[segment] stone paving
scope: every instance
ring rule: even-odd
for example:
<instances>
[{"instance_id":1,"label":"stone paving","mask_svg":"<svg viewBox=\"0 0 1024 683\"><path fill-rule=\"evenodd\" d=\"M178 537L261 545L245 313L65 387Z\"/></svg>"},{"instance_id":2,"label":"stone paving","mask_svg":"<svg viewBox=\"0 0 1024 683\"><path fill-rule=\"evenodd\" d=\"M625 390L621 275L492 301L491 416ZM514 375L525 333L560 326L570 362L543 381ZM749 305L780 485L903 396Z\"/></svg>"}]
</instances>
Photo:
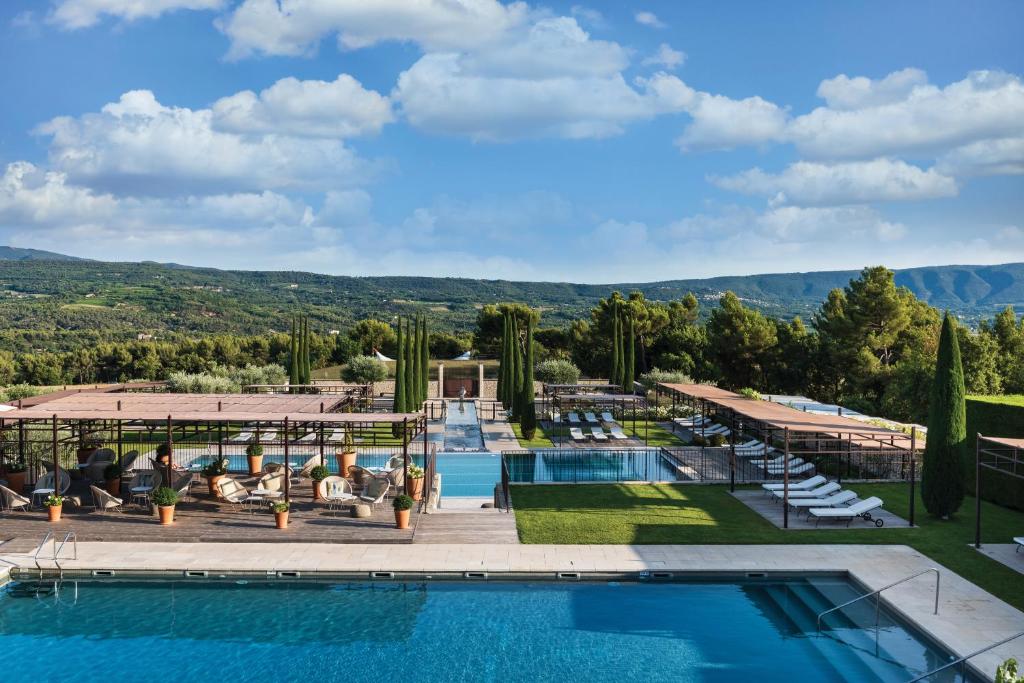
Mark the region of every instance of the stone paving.
<instances>
[{"instance_id":1,"label":"stone paving","mask_svg":"<svg viewBox=\"0 0 1024 683\"><path fill-rule=\"evenodd\" d=\"M297 571L308 577L319 572L488 572L493 576L514 572L536 572L553 577L557 572L602 572L611 573L652 571L675 572L846 572L872 590L930 567L937 567L942 574L938 616L933 613L935 581L929 573L884 592L885 601L958 656L966 654L1024 630L1024 614L907 546L863 545L806 545L576 546L489 544L376 545L165 543L79 543L77 560L61 560L64 569L152 570L179 573L187 569L215 572L250 572ZM1010 657L1024 658L1024 638L972 659L975 666L990 677L999 663ZM34 569L30 553L4 553L0 545L0 563Z\"/></svg>"},{"instance_id":2,"label":"stone paving","mask_svg":"<svg viewBox=\"0 0 1024 683\"><path fill-rule=\"evenodd\" d=\"M521 446L506 418L501 418L493 420L481 420L481 430L486 450L494 452L521 450Z\"/></svg>"},{"instance_id":3,"label":"stone paving","mask_svg":"<svg viewBox=\"0 0 1024 683\"><path fill-rule=\"evenodd\" d=\"M1024 574L1024 549L1022 549L1016 544L1000 544L986 543L977 551L1011 568L1020 573Z\"/></svg>"},{"instance_id":4,"label":"stone paving","mask_svg":"<svg viewBox=\"0 0 1024 683\"><path fill-rule=\"evenodd\" d=\"M736 490L731 495L782 530L784 523L784 508L779 500L765 494L763 490ZM822 520L819 525L816 520L808 515L805 509L795 511L791 509L789 517L789 530L802 530L815 529L819 530L838 529L845 530L849 528L864 529L876 529L874 522L858 518L852 520L848 528L846 521ZM883 519L885 529L911 529L907 520L885 509L872 511L872 519ZM856 485L852 485L850 489L855 491Z\"/></svg>"}]
</instances>

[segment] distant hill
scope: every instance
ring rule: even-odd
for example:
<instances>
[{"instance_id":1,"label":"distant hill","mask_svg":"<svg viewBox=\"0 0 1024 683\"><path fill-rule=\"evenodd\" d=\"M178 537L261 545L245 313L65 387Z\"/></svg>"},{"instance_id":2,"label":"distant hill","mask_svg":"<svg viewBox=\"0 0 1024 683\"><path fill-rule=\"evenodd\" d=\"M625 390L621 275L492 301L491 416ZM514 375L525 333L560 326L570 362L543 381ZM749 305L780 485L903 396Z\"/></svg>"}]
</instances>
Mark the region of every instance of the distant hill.
<instances>
[{"instance_id":1,"label":"distant hill","mask_svg":"<svg viewBox=\"0 0 1024 683\"><path fill-rule=\"evenodd\" d=\"M429 311L433 330L470 330L482 304L518 300L543 309L543 326L559 326L586 315L597 300L613 291L641 290L648 299L666 301L694 292L708 311L725 290L732 290L748 304L778 317L811 316L832 289L845 286L859 272L843 271L736 276L643 283L583 284L401 276L385 277L357 277L271 271L231 271L154 263L106 263L23 249L0 247L0 350L61 350L99 341L132 339L141 334L162 337L215 333L256 334L287 329L291 315L300 310L311 316L317 329L340 329L363 317L373 316L388 320L395 315ZM990 317L1008 303L1024 312L1024 263L993 266L938 266L897 271L897 281L934 306L952 310L969 321Z\"/></svg>"}]
</instances>

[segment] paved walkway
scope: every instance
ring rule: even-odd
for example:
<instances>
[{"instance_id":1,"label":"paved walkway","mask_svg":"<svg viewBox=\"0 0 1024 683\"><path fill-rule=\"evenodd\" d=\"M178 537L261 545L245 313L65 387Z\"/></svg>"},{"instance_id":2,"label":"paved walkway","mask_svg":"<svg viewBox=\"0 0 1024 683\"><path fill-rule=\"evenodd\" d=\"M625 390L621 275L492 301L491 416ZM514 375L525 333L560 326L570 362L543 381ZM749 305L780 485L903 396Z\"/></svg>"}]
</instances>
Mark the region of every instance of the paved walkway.
<instances>
[{"instance_id":1,"label":"paved walkway","mask_svg":"<svg viewBox=\"0 0 1024 683\"><path fill-rule=\"evenodd\" d=\"M481 429L484 440L484 447L491 452L498 452L522 449L513 431L511 426L505 417L493 420L481 420Z\"/></svg>"},{"instance_id":2,"label":"paved walkway","mask_svg":"<svg viewBox=\"0 0 1024 683\"><path fill-rule=\"evenodd\" d=\"M518 534L514 515L492 507L482 508L484 502L493 504L493 500L484 498L461 499L455 498L443 498L441 504L442 508L419 516L412 543L455 544L519 544Z\"/></svg>"},{"instance_id":3,"label":"paved walkway","mask_svg":"<svg viewBox=\"0 0 1024 683\"><path fill-rule=\"evenodd\" d=\"M784 520L784 508L780 501L764 494L763 490L736 490L732 495L778 528L783 528ZM876 529L874 522L858 518L853 520L848 527L845 521L836 521L822 520L819 525L816 520L808 515L806 509L795 511L791 509L789 516L789 529L794 530L816 529L821 530L854 528L859 529ZM885 529L911 529L907 520L887 510L883 509L871 512L873 519L883 519ZM850 489L855 490L855 483Z\"/></svg>"},{"instance_id":4,"label":"paved walkway","mask_svg":"<svg viewBox=\"0 0 1024 683\"><path fill-rule=\"evenodd\" d=\"M246 543L79 543L78 560L62 560L65 570L81 569L142 570L182 572L186 569L231 572L299 571L306 575L331 572L362 573L388 570L396 573L485 572L491 573L536 572L552 575L557 572L774 572L846 571L872 590L937 564L908 546L858 545L808 545L578 546L483 544L338 545L308 544L271 545ZM939 615L933 615L934 579L929 574L885 591L886 602L956 654L966 654L1024 630L1024 614L939 565L942 576ZM1024 642L1018 640L971 660L986 674L993 677L996 666L1007 658L1024 656ZM28 554L0 555L0 562L30 568L34 566Z\"/></svg>"},{"instance_id":5,"label":"paved walkway","mask_svg":"<svg viewBox=\"0 0 1024 683\"><path fill-rule=\"evenodd\" d=\"M1020 573L1024 574L1024 549L1019 549L1018 544L998 544L986 543L977 551L1011 568Z\"/></svg>"}]
</instances>

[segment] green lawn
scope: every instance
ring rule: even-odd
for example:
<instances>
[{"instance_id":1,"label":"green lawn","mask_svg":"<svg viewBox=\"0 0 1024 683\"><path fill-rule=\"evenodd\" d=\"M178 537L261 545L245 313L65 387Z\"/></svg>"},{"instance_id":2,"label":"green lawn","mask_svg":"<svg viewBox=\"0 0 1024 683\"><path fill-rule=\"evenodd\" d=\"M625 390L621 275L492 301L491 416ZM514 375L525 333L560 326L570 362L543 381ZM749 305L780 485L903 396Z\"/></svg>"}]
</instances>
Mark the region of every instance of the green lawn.
<instances>
[{"instance_id":1,"label":"green lawn","mask_svg":"<svg viewBox=\"0 0 1024 683\"><path fill-rule=\"evenodd\" d=\"M544 448L549 448L553 447L553 443L543 428L542 429L539 425L532 441L524 439L519 423L511 423L512 428L518 440L521 447L525 449Z\"/></svg>"},{"instance_id":2,"label":"green lawn","mask_svg":"<svg viewBox=\"0 0 1024 683\"><path fill-rule=\"evenodd\" d=\"M982 402L1000 404L1024 407L1024 395L999 395L995 396L973 395L969 395L968 399Z\"/></svg>"},{"instance_id":3,"label":"green lawn","mask_svg":"<svg viewBox=\"0 0 1024 683\"><path fill-rule=\"evenodd\" d=\"M973 542L974 520L974 499L967 498L959 515L951 521L941 521L927 515L918 495L916 520L920 528L848 529L781 531L728 494L726 486L660 485L604 485L514 486L512 496L520 539L525 543L578 544L800 544L823 543L907 544L1018 608L1024 610L1024 576L976 552L969 544ZM984 542L1007 543L1024 531L1024 513L983 502ZM886 501L886 508L906 518L909 491L905 484L858 484L850 486L861 498L876 495Z\"/></svg>"},{"instance_id":4,"label":"green lawn","mask_svg":"<svg viewBox=\"0 0 1024 683\"><path fill-rule=\"evenodd\" d=\"M624 432L628 435L643 441L645 437L645 423L646 427L647 445L654 447L664 447L671 448L684 446L685 444L681 439L666 429L653 422L647 423L642 420L637 420L635 431L631 420L626 420L622 422Z\"/></svg>"}]
</instances>

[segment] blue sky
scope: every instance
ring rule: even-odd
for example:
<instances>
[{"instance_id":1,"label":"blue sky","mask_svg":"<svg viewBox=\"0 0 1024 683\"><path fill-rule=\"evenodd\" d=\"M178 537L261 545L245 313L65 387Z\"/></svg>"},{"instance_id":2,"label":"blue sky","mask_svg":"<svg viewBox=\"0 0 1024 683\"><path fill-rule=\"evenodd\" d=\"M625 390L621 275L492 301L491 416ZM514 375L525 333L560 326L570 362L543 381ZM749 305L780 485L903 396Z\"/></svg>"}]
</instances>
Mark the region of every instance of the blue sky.
<instances>
[{"instance_id":1,"label":"blue sky","mask_svg":"<svg viewBox=\"0 0 1024 683\"><path fill-rule=\"evenodd\" d=\"M157 260L229 268L295 269L344 274L403 274L611 282L786 271L1024 260L1024 52L1018 36L1024 13L1020 2L642 2L503 3L493 0L7 0L0 11L0 242L113 260Z\"/></svg>"}]
</instances>

